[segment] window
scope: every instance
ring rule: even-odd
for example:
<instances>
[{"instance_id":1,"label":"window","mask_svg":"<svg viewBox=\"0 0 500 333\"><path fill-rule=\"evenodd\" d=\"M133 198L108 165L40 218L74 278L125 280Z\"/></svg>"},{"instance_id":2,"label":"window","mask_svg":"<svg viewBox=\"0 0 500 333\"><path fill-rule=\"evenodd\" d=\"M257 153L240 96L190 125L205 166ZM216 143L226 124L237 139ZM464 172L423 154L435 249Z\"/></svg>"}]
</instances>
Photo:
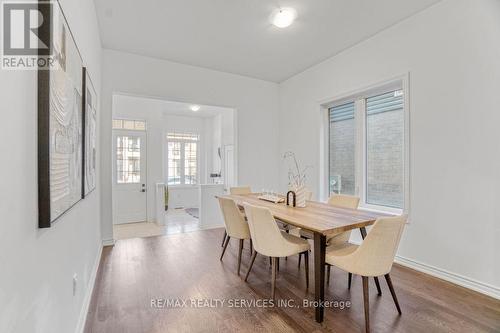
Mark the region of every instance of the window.
<instances>
[{"instance_id":1,"label":"window","mask_svg":"<svg viewBox=\"0 0 500 333\"><path fill-rule=\"evenodd\" d=\"M198 145L199 137L197 134L179 133L167 133L167 147L168 151L167 164L167 181L169 185L194 185L198 183Z\"/></svg>"},{"instance_id":2,"label":"window","mask_svg":"<svg viewBox=\"0 0 500 333\"><path fill-rule=\"evenodd\" d=\"M359 93L328 106L329 152L328 188L330 193L338 193L356 195L361 198L360 207L379 209L397 212L407 209L408 174L407 155L408 150L407 129L407 112L405 106L403 87L403 81L395 83L371 90L367 92Z\"/></svg>"},{"instance_id":3,"label":"window","mask_svg":"<svg viewBox=\"0 0 500 333\"><path fill-rule=\"evenodd\" d=\"M112 122L113 129L135 130L145 131L146 129L146 123L145 121L137 120L114 119L113 120L113 124Z\"/></svg>"},{"instance_id":4,"label":"window","mask_svg":"<svg viewBox=\"0 0 500 333\"><path fill-rule=\"evenodd\" d=\"M140 163L141 141L141 137L123 136L116 136L117 143L116 149L117 173L117 183L121 184L140 183Z\"/></svg>"},{"instance_id":5,"label":"window","mask_svg":"<svg viewBox=\"0 0 500 333\"><path fill-rule=\"evenodd\" d=\"M398 90L370 97L366 99L366 186L365 190L366 202L368 204L398 208L402 209L404 201L404 185L404 110L402 91Z\"/></svg>"},{"instance_id":6,"label":"window","mask_svg":"<svg viewBox=\"0 0 500 333\"><path fill-rule=\"evenodd\" d=\"M355 107L355 102L350 102L345 104L333 107L329 109L330 121L329 127L330 139L330 170L329 185L330 193L338 193L355 195L355 153L356 131L354 115Z\"/></svg>"}]
</instances>

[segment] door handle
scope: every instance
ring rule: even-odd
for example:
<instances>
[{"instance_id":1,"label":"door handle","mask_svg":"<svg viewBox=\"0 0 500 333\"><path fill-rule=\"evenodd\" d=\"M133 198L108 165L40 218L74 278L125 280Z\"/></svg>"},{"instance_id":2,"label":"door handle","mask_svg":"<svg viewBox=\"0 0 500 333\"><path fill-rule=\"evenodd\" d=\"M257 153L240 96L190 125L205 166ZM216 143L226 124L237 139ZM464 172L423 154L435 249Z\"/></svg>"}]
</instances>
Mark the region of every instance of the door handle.
<instances>
[{"instance_id":1,"label":"door handle","mask_svg":"<svg viewBox=\"0 0 500 333\"><path fill-rule=\"evenodd\" d=\"M145 189L141 189L141 192L146 192L146 190Z\"/></svg>"}]
</instances>

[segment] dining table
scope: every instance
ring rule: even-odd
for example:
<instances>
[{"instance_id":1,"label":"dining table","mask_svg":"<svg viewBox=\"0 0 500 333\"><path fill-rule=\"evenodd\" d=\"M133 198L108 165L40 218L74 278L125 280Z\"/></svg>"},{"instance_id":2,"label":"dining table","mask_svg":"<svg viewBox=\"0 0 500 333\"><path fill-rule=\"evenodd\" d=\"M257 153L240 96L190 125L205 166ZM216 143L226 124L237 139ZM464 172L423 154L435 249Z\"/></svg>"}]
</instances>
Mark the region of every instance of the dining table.
<instances>
[{"instance_id":1,"label":"dining table","mask_svg":"<svg viewBox=\"0 0 500 333\"><path fill-rule=\"evenodd\" d=\"M360 230L363 239L367 236L366 227L374 224L377 219L389 215L383 213L359 209L353 209L337 207L329 204L315 201L307 201L305 207L294 207L283 202L277 203L260 199L260 193L250 193L252 194L229 195L219 196L231 199L241 208L246 203L256 206L268 208L275 219L292 226L304 229L313 234L314 250L314 296L315 318L316 322L321 323L324 317L325 261L325 254L328 237L344 232L356 229ZM375 282L379 289L379 284L376 277Z\"/></svg>"}]
</instances>

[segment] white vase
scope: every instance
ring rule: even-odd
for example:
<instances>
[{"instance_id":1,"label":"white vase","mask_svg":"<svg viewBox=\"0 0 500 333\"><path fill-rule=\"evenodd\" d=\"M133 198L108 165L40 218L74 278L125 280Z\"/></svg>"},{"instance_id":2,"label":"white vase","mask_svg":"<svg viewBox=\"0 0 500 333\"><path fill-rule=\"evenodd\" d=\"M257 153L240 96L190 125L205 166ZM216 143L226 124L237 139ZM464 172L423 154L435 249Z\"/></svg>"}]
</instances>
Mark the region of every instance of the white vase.
<instances>
[{"instance_id":1,"label":"white vase","mask_svg":"<svg viewBox=\"0 0 500 333\"><path fill-rule=\"evenodd\" d=\"M296 207L300 207L301 208L306 207L306 203L307 191L305 186L303 185L296 187L292 190L295 192L296 196Z\"/></svg>"}]
</instances>

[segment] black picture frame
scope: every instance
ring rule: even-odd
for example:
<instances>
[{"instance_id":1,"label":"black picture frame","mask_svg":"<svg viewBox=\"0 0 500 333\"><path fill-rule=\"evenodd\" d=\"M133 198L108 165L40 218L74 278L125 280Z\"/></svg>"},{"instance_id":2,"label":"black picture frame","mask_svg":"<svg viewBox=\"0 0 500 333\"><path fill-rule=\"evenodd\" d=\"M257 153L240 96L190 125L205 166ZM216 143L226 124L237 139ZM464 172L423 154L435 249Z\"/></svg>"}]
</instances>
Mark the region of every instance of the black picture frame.
<instances>
[{"instance_id":1,"label":"black picture frame","mask_svg":"<svg viewBox=\"0 0 500 333\"><path fill-rule=\"evenodd\" d=\"M58 65L47 68L39 68L37 72L38 144L38 228L48 228L57 220L81 200L81 190L83 174L82 163L82 137L83 133L82 118L83 113L81 100L82 94L80 90L82 86L81 71L83 64L82 57L63 11L58 1L54 2L50 6L46 5L46 1L39 1L38 7L46 24L42 25L38 32L41 39L48 42L49 54ZM39 50L38 58L47 58L47 50ZM53 19L56 14L58 19Z\"/></svg>"},{"instance_id":2,"label":"black picture frame","mask_svg":"<svg viewBox=\"0 0 500 333\"><path fill-rule=\"evenodd\" d=\"M82 162L83 177L82 178L82 198L86 197L96 189L96 173L97 153L96 149L97 137L97 93L96 91L89 73L86 67L82 67L82 91L83 95L82 98L82 123L83 129L82 152L83 157Z\"/></svg>"}]
</instances>

